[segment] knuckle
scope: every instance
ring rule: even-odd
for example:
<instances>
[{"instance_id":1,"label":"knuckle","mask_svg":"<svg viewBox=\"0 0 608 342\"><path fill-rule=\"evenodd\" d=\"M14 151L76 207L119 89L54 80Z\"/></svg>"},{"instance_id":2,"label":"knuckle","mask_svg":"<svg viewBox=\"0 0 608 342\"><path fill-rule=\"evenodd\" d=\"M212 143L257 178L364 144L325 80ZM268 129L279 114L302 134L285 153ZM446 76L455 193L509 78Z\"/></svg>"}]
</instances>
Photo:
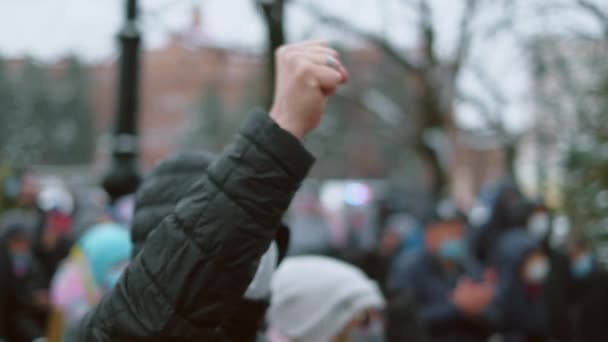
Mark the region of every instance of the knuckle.
<instances>
[{"instance_id":1,"label":"knuckle","mask_svg":"<svg viewBox=\"0 0 608 342\"><path fill-rule=\"evenodd\" d=\"M301 77L306 77L310 75L311 69L309 64L302 62L298 62L294 68L296 76Z\"/></svg>"}]
</instances>

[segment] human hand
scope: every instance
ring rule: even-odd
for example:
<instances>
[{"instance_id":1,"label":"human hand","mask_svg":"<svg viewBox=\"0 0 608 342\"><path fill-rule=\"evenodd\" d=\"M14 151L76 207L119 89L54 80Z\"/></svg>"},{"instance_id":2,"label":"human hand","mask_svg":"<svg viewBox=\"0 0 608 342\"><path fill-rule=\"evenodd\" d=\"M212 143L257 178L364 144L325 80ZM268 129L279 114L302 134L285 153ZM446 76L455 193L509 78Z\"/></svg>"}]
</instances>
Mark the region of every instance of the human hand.
<instances>
[{"instance_id":1,"label":"human hand","mask_svg":"<svg viewBox=\"0 0 608 342\"><path fill-rule=\"evenodd\" d=\"M328 98L336 92L337 88L348 80L348 73L339 60L339 55L335 50L328 47L327 43L312 41L282 46L276 52L276 85L274 102L271 111L270 116L278 125L298 138L302 138L317 127L320 123Z\"/></svg>"},{"instance_id":2,"label":"human hand","mask_svg":"<svg viewBox=\"0 0 608 342\"><path fill-rule=\"evenodd\" d=\"M485 311L492 301L495 294L495 287L491 284L486 282L482 283L476 283L468 278L463 278L458 284L452 294L452 300L458 309L468 316L479 316L484 311Z\"/></svg>"}]
</instances>

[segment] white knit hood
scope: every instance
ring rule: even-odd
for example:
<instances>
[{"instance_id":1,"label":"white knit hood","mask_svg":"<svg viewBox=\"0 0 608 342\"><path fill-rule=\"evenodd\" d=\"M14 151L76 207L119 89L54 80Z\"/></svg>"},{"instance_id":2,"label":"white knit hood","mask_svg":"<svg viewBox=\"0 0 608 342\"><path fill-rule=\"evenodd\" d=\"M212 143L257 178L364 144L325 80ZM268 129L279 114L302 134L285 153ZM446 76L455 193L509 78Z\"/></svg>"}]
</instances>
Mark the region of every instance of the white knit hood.
<instances>
[{"instance_id":1,"label":"white knit hood","mask_svg":"<svg viewBox=\"0 0 608 342\"><path fill-rule=\"evenodd\" d=\"M303 256L299 257L286 258L276 272L272 280L271 288L272 292L270 309L268 314L271 328L292 339L302 342L328 342L339 333L358 314L367 309L382 309L385 303L377 284L368 278L358 269L346 263L331 258L316 256Z\"/></svg>"}]
</instances>

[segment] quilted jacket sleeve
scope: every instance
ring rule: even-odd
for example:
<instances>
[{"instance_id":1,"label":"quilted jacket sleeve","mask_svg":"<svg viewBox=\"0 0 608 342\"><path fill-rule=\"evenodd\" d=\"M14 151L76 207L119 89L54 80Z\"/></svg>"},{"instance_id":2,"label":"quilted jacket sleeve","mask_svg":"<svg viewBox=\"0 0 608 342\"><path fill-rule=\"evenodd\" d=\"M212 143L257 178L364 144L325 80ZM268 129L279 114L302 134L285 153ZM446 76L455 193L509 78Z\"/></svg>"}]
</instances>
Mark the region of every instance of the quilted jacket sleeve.
<instances>
[{"instance_id":1,"label":"quilted jacket sleeve","mask_svg":"<svg viewBox=\"0 0 608 342\"><path fill-rule=\"evenodd\" d=\"M314 160L295 137L279 128L265 113L258 112L252 114L243 126L234 143L206 171L201 169L201 179L176 206L172 214L165 218L148 238L141 253L133 260L116 287L83 321L78 339L82 341L110 341L141 337L159 338L173 336L209 341L215 341L238 308L238 303L254 274L259 260L275 236L282 217L296 191L312 165Z\"/></svg>"}]
</instances>

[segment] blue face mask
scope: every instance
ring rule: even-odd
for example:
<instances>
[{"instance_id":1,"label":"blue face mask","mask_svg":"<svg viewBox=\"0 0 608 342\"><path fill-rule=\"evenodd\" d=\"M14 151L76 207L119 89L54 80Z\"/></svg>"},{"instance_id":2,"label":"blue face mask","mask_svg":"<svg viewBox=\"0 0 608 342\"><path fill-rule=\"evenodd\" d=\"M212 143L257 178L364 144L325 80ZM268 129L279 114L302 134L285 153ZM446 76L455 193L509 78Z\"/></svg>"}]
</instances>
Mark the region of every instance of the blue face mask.
<instances>
[{"instance_id":1,"label":"blue face mask","mask_svg":"<svg viewBox=\"0 0 608 342\"><path fill-rule=\"evenodd\" d=\"M451 240L446 240L442 242L439 248L438 253L439 257L446 260L455 262L459 263L465 258L466 254L466 248L463 239L449 239Z\"/></svg>"},{"instance_id":2,"label":"blue face mask","mask_svg":"<svg viewBox=\"0 0 608 342\"><path fill-rule=\"evenodd\" d=\"M576 279L580 279L584 278L590 274L593 270L593 257L589 254L585 254L577 259L571 266L571 270L573 275Z\"/></svg>"}]
</instances>

